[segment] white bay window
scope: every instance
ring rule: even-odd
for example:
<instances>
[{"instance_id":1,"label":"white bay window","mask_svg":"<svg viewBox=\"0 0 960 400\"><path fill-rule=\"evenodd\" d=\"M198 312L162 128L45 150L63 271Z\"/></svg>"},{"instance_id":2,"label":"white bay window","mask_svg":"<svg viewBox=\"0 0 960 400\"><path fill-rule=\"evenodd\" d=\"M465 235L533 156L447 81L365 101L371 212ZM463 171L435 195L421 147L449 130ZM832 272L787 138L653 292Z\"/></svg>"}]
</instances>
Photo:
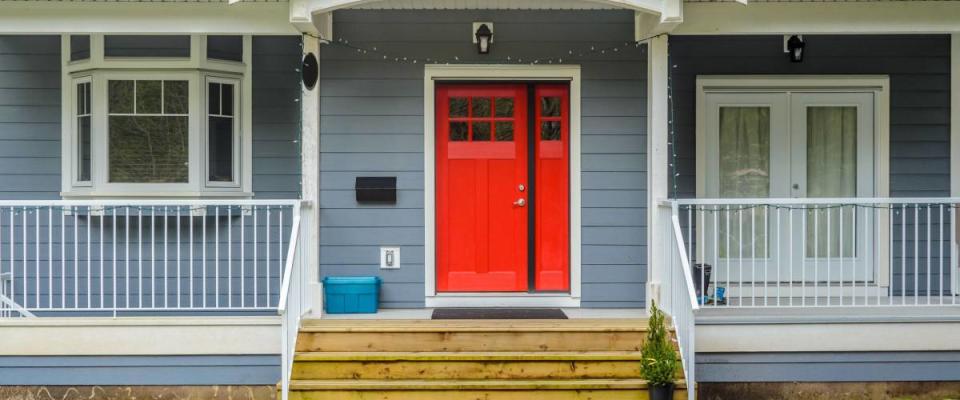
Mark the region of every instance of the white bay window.
<instances>
[{"instance_id":1,"label":"white bay window","mask_svg":"<svg viewBox=\"0 0 960 400\"><path fill-rule=\"evenodd\" d=\"M165 57L105 57L103 35L91 35L90 59L65 60L65 111L70 113L64 134L64 197L145 197L150 196L185 197L250 197L250 135L249 62L207 58L205 35L191 36L189 58ZM243 37L243 60L249 60L249 37ZM150 37L151 41L163 41L164 37ZM72 42L68 37L63 42L66 47ZM130 41L116 41L129 45Z\"/></svg>"}]
</instances>

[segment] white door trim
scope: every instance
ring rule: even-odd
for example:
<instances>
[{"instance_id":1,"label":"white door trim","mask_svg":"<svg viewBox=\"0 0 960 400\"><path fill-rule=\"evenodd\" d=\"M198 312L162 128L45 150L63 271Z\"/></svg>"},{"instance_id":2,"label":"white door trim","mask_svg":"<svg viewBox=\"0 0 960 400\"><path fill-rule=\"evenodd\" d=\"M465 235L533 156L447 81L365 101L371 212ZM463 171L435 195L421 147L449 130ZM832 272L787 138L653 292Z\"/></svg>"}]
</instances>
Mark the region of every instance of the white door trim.
<instances>
[{"instance_id":1,"label":"white door trim","mask_svg":"<svg viewBox=\"0 0 960 400\"><path fill-rule=\"evenodd\" d=\"M580 126L581 70L579 65L533 65L529 66L480 64L476 65L426 65L424 80L424 226L425 230L424 245L425 252L424 273L425 303L427 307L529 306L554 307L579 307L581 294L581 231ZM521 293L476 293L437 294L436 289L436 188L435 119L435 82L442 81L570 81L570 248L570 294L552 295Z\"/></svg>"}]
</instances>

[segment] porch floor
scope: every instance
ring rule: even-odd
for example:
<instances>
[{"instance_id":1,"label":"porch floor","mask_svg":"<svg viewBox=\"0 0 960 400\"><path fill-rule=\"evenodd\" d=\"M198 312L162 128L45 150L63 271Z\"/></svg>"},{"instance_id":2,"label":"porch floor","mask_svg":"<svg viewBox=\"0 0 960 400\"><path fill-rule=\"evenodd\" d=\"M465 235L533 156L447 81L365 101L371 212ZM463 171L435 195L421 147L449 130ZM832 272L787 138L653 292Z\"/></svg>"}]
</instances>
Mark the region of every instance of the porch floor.
<instances>
[{"instance_id":1,"label":"porch floor","mask_svg":"<svg viewBox=\"0 0 960 400\"><path fill-rule=\"evenodd\" d=\"M323 314L322 319L342 319L365 320L369 319L374 320L380 319L387 320L427 320L431 319L434 308L425 308L421 309L380 309L376 314ZM563 312L571 319L644 319L648 317L645 309L596 309L574 308L562 308Z\"/></svg>"}]
</instances>

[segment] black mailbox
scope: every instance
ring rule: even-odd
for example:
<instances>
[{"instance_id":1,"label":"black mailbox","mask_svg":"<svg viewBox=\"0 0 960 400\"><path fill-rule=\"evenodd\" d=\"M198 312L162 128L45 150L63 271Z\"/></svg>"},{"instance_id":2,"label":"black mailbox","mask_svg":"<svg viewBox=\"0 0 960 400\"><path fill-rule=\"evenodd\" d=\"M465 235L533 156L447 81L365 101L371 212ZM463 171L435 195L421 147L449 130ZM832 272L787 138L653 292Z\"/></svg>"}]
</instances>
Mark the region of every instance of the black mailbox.
<instances>
[{"instance_id":1,"label":"black mailbox","mask_svg":"<svg viewBox=\"0 0 960 400\"><path fill-rule=\"evenodd\" d=\"M356 197L357 202L362 203L387 203L396 204L397 177L357 177L355 185Z\"/></svg>"}]
</instances>

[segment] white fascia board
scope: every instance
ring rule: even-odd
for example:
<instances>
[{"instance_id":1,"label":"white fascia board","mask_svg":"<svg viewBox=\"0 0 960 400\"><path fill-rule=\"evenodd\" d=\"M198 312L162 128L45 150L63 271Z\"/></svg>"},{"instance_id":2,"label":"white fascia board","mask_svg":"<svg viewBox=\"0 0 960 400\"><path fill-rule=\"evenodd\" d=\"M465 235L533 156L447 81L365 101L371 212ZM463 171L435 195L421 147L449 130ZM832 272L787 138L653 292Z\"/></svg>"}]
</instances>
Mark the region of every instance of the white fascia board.
<instances>
[{"instance_id":1,"label":"white fascia board","mask_svg":"<svg viewBox=\"0 0 960 400\"><path fill-rule=\"evenodd\" d=\"M892 2L775 2L751 3L747 6L729 2L709 2L685 3L684 8L684 21L671 34L700 35L744 34L788 34L795 33L818 34L885 34L951 33L960 30L960 2L948 1L896 1Z\"/></svg>"},{"instance_id":2,"label":"white fascia board","mask_svg":"<svg viewBox=\"0 0 960 400\"><path fill-rule=\"evenodd\" d=\"M340 9L363 6L372 3L390 3L389 1L379 0L291 0L291 6L294 3L301 3L297 7L314 14L331 12ZM663 3L678 2L681 0L580 0L584 3L588 4L596 4L616 8L627 9L652 13L660 14L664 8ZM433 8L442 9L462 8L462 3L453 1L436 0L430 3ZM495 4L488 6L481 5L480 8L494 9L499 7ZM551 4L547 1L543 1L543 8L547 9L551 8Z\"/></svg>"},{"instance_id":3,"label":"white fascia board","mask_svg":"<svg viewBox=\"0 0 960 400\"><path fill-rule=\"evenodd\" d=\"M3 2L0 6L0 34L103 33L148 34L177 34L186 33L287 35L300 33L289 22L289 9L287 3L242 3L231 5L226 3L140 2L55 2L24 1L20 2Z\"/></svg>"}]
</instances>

